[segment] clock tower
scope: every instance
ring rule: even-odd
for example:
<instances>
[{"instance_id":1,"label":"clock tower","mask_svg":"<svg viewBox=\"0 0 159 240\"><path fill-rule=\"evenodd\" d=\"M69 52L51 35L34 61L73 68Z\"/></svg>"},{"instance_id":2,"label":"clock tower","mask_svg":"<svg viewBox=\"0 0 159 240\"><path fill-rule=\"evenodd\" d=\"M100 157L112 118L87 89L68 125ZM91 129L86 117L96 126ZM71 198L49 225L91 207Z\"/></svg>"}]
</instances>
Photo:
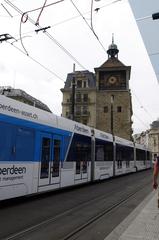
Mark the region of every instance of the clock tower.
<instances>
[{"instance_id":1,"label":"clock tower","mask_svg":"<svg viewBox=\"0 0 159 240\"><path fill-rule=\"evenodd\" d=\"M103 63L100 67L96 68L95 67L97 92L96 93L96 128L104 131L109 132L117 136L131 140L132 138L132 119L131 121L132 114L132 110L131 95L129 87L129 83L131 68L130 66L126 66L118 59L118 55L119 51L117 46L114 42L114 39L112 39L112 42L107 51L108 57L107 61Z\"/></svg>"}]
</instances>

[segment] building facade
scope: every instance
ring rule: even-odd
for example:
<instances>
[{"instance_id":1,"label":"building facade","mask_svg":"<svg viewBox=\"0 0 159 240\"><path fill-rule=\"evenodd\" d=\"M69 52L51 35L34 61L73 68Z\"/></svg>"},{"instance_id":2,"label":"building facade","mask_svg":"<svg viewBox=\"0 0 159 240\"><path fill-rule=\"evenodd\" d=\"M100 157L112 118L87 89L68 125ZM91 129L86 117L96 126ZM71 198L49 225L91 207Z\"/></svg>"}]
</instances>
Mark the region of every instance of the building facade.
<instances>
[{"instance_id":1,"label":"building facade","mask_svg":"<svg viewBox=\"0 0 159 240\"><path fill-rule=\"evenodd\" d=\"M146 131L139 134L137 134L134 136L134 140L137 144L138 143L146 145L151 151L152 153L152 157L153 159L156 154L159 156L159 120L152 122L150 129Z\"/></svg>"},{"instance_id":2,"label":"building facade","mask_svg":"<svg viewBox=\"0 0 159 240\"><path fill-rule=\"evenodd\" d=\"M114 40L112 40L112 43L109 47L108 52L108 57L107 61L103 63L99 68L95 68L95 74L88 71L84 71L76 72L68 74L65 84L64 88L60 90L63 92L62 112L62 116L69 118L96 128L100 130L108 132L120 137L132 140L132 123L131 119L132 115L132 110L131 95L129 87L129 83L131 67L129 66L125 66L118 58L118 51L117 45L114 44ZM75 88L73 88L73 84L75 84Z\"/></svg>"},{"instance_id":3,"label":"building facade","mask_svg":"<svg viewBox=\"0 0 159 240\"><path fill-rule=\"evenodd\" d=\"M132 123L131 119L132 115L132 110L131 95L129 87L129 83L131 67L129 66L125 66L118 58L118 54L119 50L113 41L107 52L108 54L108 60L98 68L95 68L96 78L96 85L97 89L96 96L96 128L104 131L109 132L117 136L131 140L132 132Z\"/></svg>"},{"instance_id":4,"label":"building facade","mask_svg":"<svg viewBox=\"0 0 159 240\"><path fill-rule=\"evenodd\" d=\"M95 113L96 107L96 84L95 77L94 73L87 71L77 71L74 73L69 73L66 80L64 88L62 89L61 90L63 94L62 111L62 116L90 126L95 127L96 125L96 111ZM75 81L75 94L74 94L73 95L72 86L73 80ZM73 101L72 97L74 95L74 99Z\"/></svg>"}]
</instances>

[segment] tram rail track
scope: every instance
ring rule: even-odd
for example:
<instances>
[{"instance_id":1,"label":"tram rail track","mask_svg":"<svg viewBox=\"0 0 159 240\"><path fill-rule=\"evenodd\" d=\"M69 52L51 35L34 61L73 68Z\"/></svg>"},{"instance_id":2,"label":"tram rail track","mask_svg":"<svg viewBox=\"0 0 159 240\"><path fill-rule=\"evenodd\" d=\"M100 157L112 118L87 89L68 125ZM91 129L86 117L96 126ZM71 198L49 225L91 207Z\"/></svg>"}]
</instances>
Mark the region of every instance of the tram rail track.
<instances>
[{"instance_id":1,"label":"tram rail track","mask_svg":"<svg viewBox=\"0 0 159 240\"><path fill-rule=\"evenodd\" d=\"M140 186L137 190L126 197L124 198L120 201L114 204L110 207L106 209L102 212L97 215L88 221L84 224L79 227L79 228L74 230L74 231L70 233L64 238L61 240L70 240L76 235L80 232L84 230L93 223L94 223L104 216L122 205L128 201L129 201L130 198L135 197L136 194L146 185L148 184L146 183L147 184L143 184L145 185L141 187Z\"/></svg>"},{"instance_id":2,"label":"tram rail track","mask_svg":"<svg viewBox=\"0 0 159 240\"><path fill-rule=\"evenodd\" d=\"M43 228L49 224L52 224L57 221L67 216L75 214L77 210L78 211L82 208L86 208L91 204L101 201L106 200L106 194L96 198L92 199L81 204L71 209L66 210L66 211L55 216L51 218L45 220L41 222L16 233L15 233L3 238L2 240L15 240L22 239L29 234L31 234L36 231L40 231ZM121 196L120 200L117 201L113 204L103 209L94 216L89 218L86 222L82 224L77 227L72 231L68 232L65 237L61 238L63 240L70 240L78 234L83 231L89 226L100 219L101 218L112 211L121 206L132 198L148 184L151 182L149 181L146 182L139 187L132 191L132 190L126 193L125 195L125 191L120 192ZM116 191L113 188L112 192Z\"/></svg>"}]
</instances>

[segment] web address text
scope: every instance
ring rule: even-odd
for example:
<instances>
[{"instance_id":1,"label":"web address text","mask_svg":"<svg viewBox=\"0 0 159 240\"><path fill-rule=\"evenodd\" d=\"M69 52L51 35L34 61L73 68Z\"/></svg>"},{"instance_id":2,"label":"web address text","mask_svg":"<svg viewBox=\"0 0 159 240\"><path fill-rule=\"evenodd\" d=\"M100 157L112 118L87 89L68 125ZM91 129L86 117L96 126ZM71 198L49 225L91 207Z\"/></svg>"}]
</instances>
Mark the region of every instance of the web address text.
<instances>
[{"instance_id":1,"label":"web address text","mask_svg":"<svg viewBox=\"0 0 159 240\"><path fill-rule=\"evenodd\" d=\"M20 115L34 119L38 119L38 115L34 113L29 112L22 110L17 109L19 108L15 108L9 105L5 105L0 103L0 109L2 109L2 110L14 113Z\"/></svg>"}]
</instances>

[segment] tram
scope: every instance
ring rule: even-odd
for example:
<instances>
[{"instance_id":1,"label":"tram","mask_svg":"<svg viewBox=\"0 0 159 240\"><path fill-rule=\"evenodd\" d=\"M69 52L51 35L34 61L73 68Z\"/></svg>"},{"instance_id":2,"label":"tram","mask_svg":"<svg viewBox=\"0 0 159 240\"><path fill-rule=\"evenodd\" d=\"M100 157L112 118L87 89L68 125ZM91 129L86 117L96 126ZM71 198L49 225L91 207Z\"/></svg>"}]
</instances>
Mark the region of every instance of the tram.
<instances>
[{"instance_id":1,"label":"tram","mask_svg":"<svg viewBox=\"0 0 159 240\"><path fill-rule=\"evenodd\" d=\"M150 168L151 157L151 153L146 147L112 135L62 117L57 116L53 114L25 104L2 95L0 95L0 200L2 200L49 191L79 184L87 183L93 181L106 179L115 176Z\"/></svg>"}]
</instances>

